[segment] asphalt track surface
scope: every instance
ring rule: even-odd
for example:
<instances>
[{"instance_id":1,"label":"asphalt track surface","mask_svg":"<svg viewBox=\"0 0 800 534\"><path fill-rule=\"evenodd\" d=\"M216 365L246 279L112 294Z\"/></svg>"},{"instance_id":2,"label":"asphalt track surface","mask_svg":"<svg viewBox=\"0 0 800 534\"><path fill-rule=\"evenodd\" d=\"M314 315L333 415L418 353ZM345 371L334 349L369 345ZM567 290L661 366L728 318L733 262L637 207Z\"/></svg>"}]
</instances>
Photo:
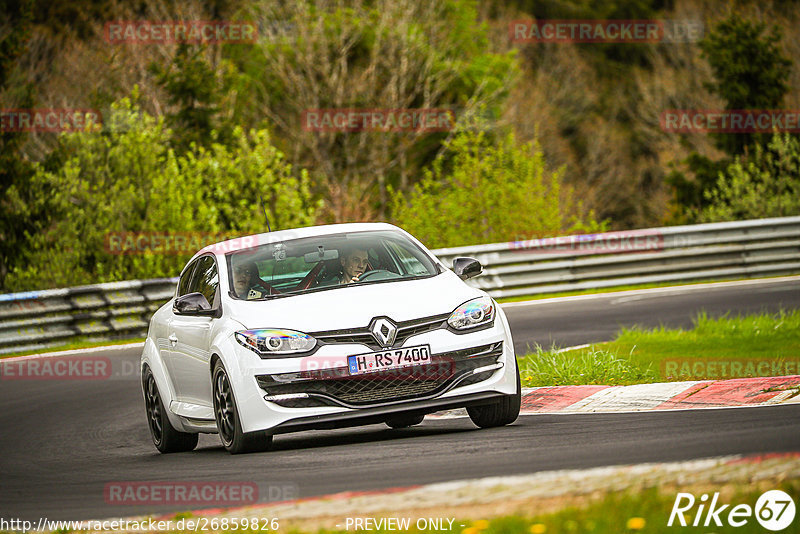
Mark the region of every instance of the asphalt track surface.
<instances>
[{"instance_id":1,"label":"asphalt track surface","mask_svg":"<svg viewBox=\"0 0 800 534\"><path fill-rule=\"evenodd\" d=\"M262 499L307 497L344 491L373 490L461 479L644 462L677 461L721 455L800 451L800 405L728 409L607 414L531 415L521 417L513 426L479 431L466 419L427 420L419 427L393 431L381 425L331 431L313 431L277 436L271 452L236 456L227 455L216 436L202 435L198 449L192 453L159 455L152 446L147 429L138 379L134 374L123 378L93 381L1 381L0 390L0 519L91 519L173 512L194 507L108 504L103 495L107 483L132 481L221 481L257 483ZM800 308L800 283L797 279L775 283L661 292L624 298L617 295L507 307L518 350L534 344L566 346L611 338L619 326L644 325L688 326L699 309L714 315ZM136 366L139 348L109 352L108 357Z\"/></svg>"}]
</instances>

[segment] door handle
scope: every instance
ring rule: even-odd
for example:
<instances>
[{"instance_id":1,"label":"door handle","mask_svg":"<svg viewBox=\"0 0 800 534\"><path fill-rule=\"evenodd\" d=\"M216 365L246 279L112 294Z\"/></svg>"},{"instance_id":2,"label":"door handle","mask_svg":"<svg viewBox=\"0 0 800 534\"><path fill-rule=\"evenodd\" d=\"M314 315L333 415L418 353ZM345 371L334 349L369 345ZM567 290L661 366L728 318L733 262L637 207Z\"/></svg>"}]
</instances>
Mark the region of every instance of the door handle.
<instances>
[{"instance_id":1,"label":"door handle","mask_svg":"<svg viewBox=\"0 0 800 534\"><path fill-rule=\"evenodd\" d=\"M177 336L173 333L168 338L168 339L173 347L177 344L178 340Z\"/></svg>"}]
</instances>

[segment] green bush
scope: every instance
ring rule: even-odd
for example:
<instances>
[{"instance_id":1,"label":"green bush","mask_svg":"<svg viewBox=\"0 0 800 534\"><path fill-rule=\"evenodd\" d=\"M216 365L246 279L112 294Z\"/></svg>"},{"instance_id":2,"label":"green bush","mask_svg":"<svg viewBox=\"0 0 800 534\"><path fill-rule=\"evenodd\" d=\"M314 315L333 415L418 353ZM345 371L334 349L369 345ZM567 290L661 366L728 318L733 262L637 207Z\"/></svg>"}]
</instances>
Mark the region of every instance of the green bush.
<instances>
[{"instance_id":1,"label":"green bush","mask_svg":"<svg viewBox=\"0 0 800 534\"><path fill-rule=\"evenodd\" d=\"M800 215L800 143L797 138L789 134L775 134L765 148L757 144L750 158L737 157L718 178L715 188L704 193L710 204L700 214L699 219L704 222L711 222L785 216Z\"/></svg>"},{"instance_id":2,"label":"green bush","mask_svg":"<svg viewBox=\"0 0 800 534\"><path fill-rule=\"evenodd\" d=\"M306 172L295 173L279 151L272 146L267 131L234 131L231 148L213 143L208 149L194 145L185 153L178 156L170 147L172 132L164 126L163 119L154 119L125 99L113 106L115 116L104 125L103 131L88 131L65 134L60 138L60 150L65 155L63 163L50 170L38 164L31 185L39 202L51 211L51 223L44 232L26 236L31 262L9 273L8 288L12 291L56 287L139 278L175 276L195 250L181 254L154 252L121 255L108 252L107 235L124 232L197 233L200 246L228 237L267 231L259 196L263 197L273 230L312 225L318 205L312 201Z\"/></svg>"},{"instance_id":3,"label":"green bush","mask_svg":"<svg viewBox=\"0 0 800 534\"><path fill-rule=\"evenodd\" d=\"M538 144L517 146L512 133L495 142L482 131L462 130L446 145L446 149L424 173L423 178L410 194L397 196L392 207L396 222L431 248L480 244L603 230L605 226L593 220L591 213L585 220L579 216L580 204L575 201L570 190L561 189L562 168L552 173L546 167L543 154Z\"/></svg>"}]
</instances>

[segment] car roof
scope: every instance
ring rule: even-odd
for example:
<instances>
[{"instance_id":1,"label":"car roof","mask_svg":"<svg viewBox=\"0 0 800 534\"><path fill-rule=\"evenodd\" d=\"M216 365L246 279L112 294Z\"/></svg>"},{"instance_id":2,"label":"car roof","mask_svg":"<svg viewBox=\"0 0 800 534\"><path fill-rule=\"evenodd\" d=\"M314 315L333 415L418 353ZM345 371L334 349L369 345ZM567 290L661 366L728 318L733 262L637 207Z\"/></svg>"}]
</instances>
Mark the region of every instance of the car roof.
<instances>
[{"instance_id":1,"label":"car roof","mask_svg":"<svg viewBox=\"0 0 800 534\"><path fill-rule=\"evenodd\" d=\"M301 238L330 235L351 232L386 230L401 230L397 227L388 223L345 223L341 224L322 225L283 230L239 237L208 245L196 253L192 259L200 255L210 252L221 255L256 246Z\"/></svg>"}]
</instances>

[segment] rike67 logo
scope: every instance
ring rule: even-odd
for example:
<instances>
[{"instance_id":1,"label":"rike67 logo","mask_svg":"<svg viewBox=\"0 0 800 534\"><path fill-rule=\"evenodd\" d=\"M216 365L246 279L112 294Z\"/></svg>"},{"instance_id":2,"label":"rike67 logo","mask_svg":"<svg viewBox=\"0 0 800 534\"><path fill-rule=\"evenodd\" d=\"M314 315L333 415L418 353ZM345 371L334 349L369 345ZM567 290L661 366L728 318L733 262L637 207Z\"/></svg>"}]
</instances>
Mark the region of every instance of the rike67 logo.
<instances>
[{"instance_id":1,"label":"rike67 logo","mask_svg":"<svg viewBox=\"0 0 800 534\"><path fill-rule=\"evenodd\" d=\"M731 504L719 504L719 492L715 492L709 501L709 494L703 494L698 500L690 493L678 493L668 520L667 526L690 526L712 526L720 527L727 525L734 527L740 527L746 525L754 517L759 524L764 528L771 531L782 531L792 524L796 513L795 503L791 496L780 490L771 490L762 494L758 499L754 508L747 504L739 504L731 508Z\"/></svg>"}]
</instances>

